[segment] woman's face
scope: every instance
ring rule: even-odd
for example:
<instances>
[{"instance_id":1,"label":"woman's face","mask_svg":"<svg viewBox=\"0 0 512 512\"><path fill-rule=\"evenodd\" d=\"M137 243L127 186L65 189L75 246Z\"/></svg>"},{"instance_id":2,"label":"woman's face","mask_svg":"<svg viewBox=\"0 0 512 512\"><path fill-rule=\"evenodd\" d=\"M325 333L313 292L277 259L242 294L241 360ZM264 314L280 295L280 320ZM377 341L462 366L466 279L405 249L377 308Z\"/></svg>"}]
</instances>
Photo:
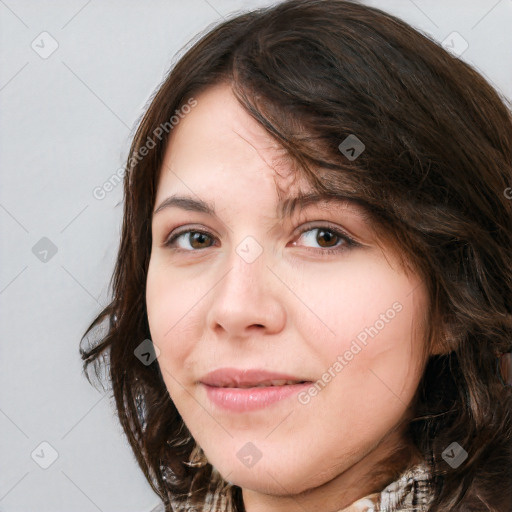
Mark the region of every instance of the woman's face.
<instances>
[{"instance_id":1,"label":"woman's face","mask_svg":"<svg viewBox=\"0 0 512 512\"><path fill-rule=\"evenodd\" d=\"M168 392L192 435L224 478L250 492L274 495L295 494L336 480L354 483L397 438L393 430L405 415L423 373L424 319L428 304L425 286L418 276L405 274L391 251L381 249L361 208L345 202L312 202L281 218L277 185L285 192L285 199L310 190L297 179L292 185L293 170L268 134L241 108L227 85L218 85L197 97L197 105L173 128L158 187L152 226L153 242L147 281L147 310L152 339L159 351L158 361ZM283 375L307 384L283 384ZM209 204L216 212L201 211L198 201ZM269 379L278 385L268 390ZM180 234L166 245L172 235Z\"/></svg>"}]
</instances>

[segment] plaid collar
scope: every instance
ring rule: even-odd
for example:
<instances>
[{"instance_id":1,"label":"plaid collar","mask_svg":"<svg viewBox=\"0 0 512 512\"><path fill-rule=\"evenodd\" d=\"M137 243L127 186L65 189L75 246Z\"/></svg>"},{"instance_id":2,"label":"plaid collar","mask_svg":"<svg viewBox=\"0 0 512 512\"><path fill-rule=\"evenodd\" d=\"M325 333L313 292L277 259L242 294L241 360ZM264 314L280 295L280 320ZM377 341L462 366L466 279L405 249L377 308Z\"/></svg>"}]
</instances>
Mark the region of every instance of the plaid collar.
<instances>
[{"instance_id":1,"label":"plaid collar","mask_svg":"<svg viewBox=\"0 0 512 512\"><path fill-rule=\"evenodd\" d=\"M383 491L372 494L358 500L348 507L341 510L338 512L425 512L429 510L429 506L433 498L433 494L430 485L430 474L427 464L421 463L406 470L393 482L388 485Z\"/></svg>"},{"instance_id":2,"label":"plaid collar","mask_svg":"<svg viewBox=\"0 0 512 512\"><path fill-rule=\"evenodd\" d=\"M394 481L387 486L382 491L365 496L338 512L428 512L430 503L433 499L433 492L430 485L430 473L427 465L422 462L406 470ZM226 484L221 478L212 480L217 480L217 485L211 486L200 512L233 512L234 508L231 501L231 484ZM188 503L184 505L173 502L172 504L175 510L199 510ZM163 503L154 508L151 512L164 512ZM214 467L213 473L220 476Z\"/></svg>"}]
</instances>

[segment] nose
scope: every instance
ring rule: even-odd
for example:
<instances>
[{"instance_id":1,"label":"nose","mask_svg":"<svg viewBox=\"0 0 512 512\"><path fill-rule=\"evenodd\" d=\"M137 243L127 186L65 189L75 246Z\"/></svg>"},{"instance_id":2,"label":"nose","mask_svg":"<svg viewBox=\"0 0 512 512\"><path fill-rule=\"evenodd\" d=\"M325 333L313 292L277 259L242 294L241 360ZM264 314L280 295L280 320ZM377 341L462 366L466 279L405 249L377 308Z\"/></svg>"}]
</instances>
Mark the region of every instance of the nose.
<instances>
[{"instance_id":1,"label":"nose","mask_svg":"<svg viewBox=\"0 0 512 512\"><path fill-rule=\"evenodd\" d=\"M259 333L264 334L277 334L284 328L286 320L285 299L284 295L286 287L267 266L264 252L255 261L247 262L234 251L228 263L226 272L212 291L211 304L208 314L207 322L208 326L219 337L236 338L240 339L251 337Z\"/></svg>"}]
</instances>

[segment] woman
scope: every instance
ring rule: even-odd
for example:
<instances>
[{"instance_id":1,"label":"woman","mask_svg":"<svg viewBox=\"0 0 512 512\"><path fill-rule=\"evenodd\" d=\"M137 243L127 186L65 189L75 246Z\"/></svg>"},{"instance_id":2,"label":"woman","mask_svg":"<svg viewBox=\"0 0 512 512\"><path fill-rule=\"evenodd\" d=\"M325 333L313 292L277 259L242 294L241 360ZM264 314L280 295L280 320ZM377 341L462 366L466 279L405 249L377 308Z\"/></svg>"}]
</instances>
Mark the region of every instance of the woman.
<instances>
[{"instance_id":1,"label":"woman","mask_svg":"<svg viewBox=\"0 0 512 512\"><path fill-rule=\"evenodd\" d=\"M123 231L113 282L113 301L93 322L86 334L107 321L107 331L94 346L81 349L85 369L107 363L120 419L141 468L167 510L277 511L512 511L511 395L502 355L512 351L512 203L505 192L512 184L512 117L501 98L478 73L403 22L379 10L343 0L292 0L230 19L209 32L183 56L160 87L139 126L128 156Z\"/></svg>"}]
</instances>

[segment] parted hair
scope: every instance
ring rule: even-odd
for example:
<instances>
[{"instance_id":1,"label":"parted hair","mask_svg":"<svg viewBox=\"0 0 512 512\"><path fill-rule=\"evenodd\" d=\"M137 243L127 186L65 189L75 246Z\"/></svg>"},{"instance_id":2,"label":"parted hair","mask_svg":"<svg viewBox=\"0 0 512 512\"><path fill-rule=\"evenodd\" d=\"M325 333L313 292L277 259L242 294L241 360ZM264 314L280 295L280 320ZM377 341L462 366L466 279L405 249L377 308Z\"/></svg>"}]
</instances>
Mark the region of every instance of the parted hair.
<instances>
[{"instance_id":1,"label":"parted hair","mask_svg":"<svg viewBox=\"0 0 512 512\"><path fill-rule=\"evenodd\" d=\"M111 385L119 419L139 464L168 511L186 499L200 510L212 488L228 494L236 511L244 511L240 487L224 482L211 464L190 464L199 449L168 394L157 360L146 366L133 354L138 345L150 336L145 300L146 279L151 252L151 224L158 179L171 130L157 131L186 103L214 84L228 83L241 105L284 149L296 164L296 170L319 193L354 199L364 205L403 258L404 264L420 274L429 294L427 346L440 348L429 360L416 393L407 430L408 445L377 470L391 481L409 464L407 453L418 453L430 467L435 498L429 510L442 512L467 511L511 512L512 508L512 389L499 367L500 356L512 350L512 192L512 128L511 104L479 72L400 19L378 9L347 0L289 0L273 6L237 14L209 29L187 48L158 87L132 139L124 182L124 216L119 250L111 284L111 301L90 325L79 345L85 374L91 382L90 366ZM467 459L454 469L442 454L454 441L467 452ZM338 146L351 135L363 142L365 151L351 160ZM139 153L150 137L154 143L142 159Z\"/></svg>"}]
</instances>

